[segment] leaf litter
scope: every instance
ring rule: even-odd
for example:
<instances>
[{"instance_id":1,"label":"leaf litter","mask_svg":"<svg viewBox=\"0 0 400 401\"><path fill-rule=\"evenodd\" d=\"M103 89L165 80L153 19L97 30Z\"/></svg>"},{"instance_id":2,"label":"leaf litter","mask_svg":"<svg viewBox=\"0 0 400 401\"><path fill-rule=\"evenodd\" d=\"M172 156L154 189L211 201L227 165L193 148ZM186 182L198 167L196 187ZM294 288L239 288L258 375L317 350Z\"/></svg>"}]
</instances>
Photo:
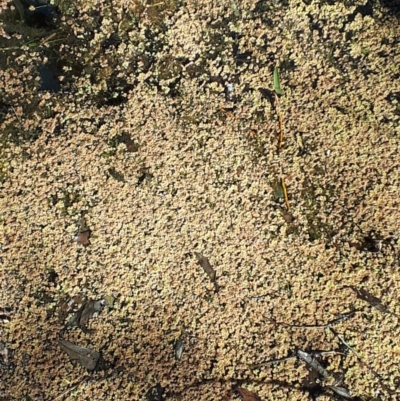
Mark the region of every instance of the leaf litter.
<instances>
[{"instance_id":1,"label":"leaf litter","mask_svg":"<svg viewBox=\"0 0 400 401\"><path fill-rule=\"evenodd\" d=\"M208 258L198 252L194 252L199 264L203 269L210 279L210 280L214 285L214 289L216 293L219 291L219 287L216 280L216 272L211 265Z\"/></svg>"},{"instance_id":2,"label":"leaf litter","mask_svg":"<svg viewBox=\"0 0 400 401\"><path fill-rule=\"evenodd\" d=\"M67 353L72 360L76 360L80 365L88 370L95 370L98 366L102 358L100 352L83 347L79 346L68 341L63 339L59 339L59 343L62 350Z\"/></svg>"},{"instance_id":3,"label":"leaf litter","mask_svg":"<svg viewBox=\"0 0 400 401\"><path fill-rule=\"evenodd\" d=\"M90 319L98 315L99 312L103 309L105 301L103 300L94 301L96 300L90 300L86 302L85 302L81 308L78 312L76 321L79 327L86 327L89 322Z\"/></svg>"},{"instance_id":4,"label":"leaf litter","mask_svg":"<svg viewBox=\"0 0 400 401\"><path fill-rule=\"evenodd\" d=\"M383 313L391 313L383 304L379 298L373 295L366 290L362 288L357 288L354 286L345 286L348 288L352 289L355 293L358 299L360 299L366 302L373 307L379 311Z\"/></svg>"},{"instance_id":5,"label":"leaf litter","mask_svg":"<svg viewBox=\"0 0 400 401\"><path fill-rule=\"evenodd\" d=\"M334 376L328 372L317 359L313 354L298 349L296 353L298 357L308 365L311 369L311 370L320 375L322 380L324 381ZM343 384L341 380L337 380L334 385L325 385L324 387L331 390L337 394L347 399L353 399L348 390Z\"/></svg>"},{"instance_id":6,"label":"leaf litter","mask_svg":"<svg viewBox=\"0 0 400 401\"><path fill-rule=\"evenodd\" d=\"M77 234L75 237L75 241L80 245L86 246L90 245L90 241L89 239L91 235L91 231L90 230L86 230Z\"/></svg>"},{"instance_id":7,"label":"leaf litter","mask_svg":"<svg viewBox=\"0 0 400 401\"><path fill-rule=\"evenodd\" d=\"M154 386L148 390L145 396L145 400L148 401L162 401L164 392L164 390L160 384L158 382L158 384Z\"/></svg>"},{"instance_id":8,"label":"leaf litter","mask_svg":"<svg viewBox=\"0 0 400 401\"><path fill-rule=\"evenodd\" d=\"M89 239L91 235L91 231L89 228L83 215L79 218L77 234L74 239L77 243L81 245L86 246L90 245L90 241Z\"/></svg>"},{"instance_id":9,"label":"leaf litter","mask_svg":"<svg viewBox=\"0 0 400 401\"><path fill-rule=\"evenodd\" d=\"M174 352L176 360L179 361L182 357L184 350L184 340L182 335L181 337L177 339L174 345Z\"/></svg>"},{"instance_id":10,"label":"leaf litter","mask_svg":"<svg viewBox=\"0 0 400 401\"><path fill-rule=\"evenodd\" d=\"M237 387L237 392L239 393L242 398L243 401L261 401L261 399L257 394L250 391L244 388L239 387L238 389Z\"/></svg>"},{"instance_id":11,"label":"leaf litter","mask_svg":"<svg viewBox=\"0 0 400 401\"><path fill-rule=\"evenodd\" d=\"M104 299L96 300L85 300L84 295L79 295L63 301L60 305L60 320L64 320L65 324L65 329L76 326L80 328L83 332L88 332L87 327L91 318L97 317L104 307L104 306L108 304L106 297Z\"/></svg>"}]
</instances>

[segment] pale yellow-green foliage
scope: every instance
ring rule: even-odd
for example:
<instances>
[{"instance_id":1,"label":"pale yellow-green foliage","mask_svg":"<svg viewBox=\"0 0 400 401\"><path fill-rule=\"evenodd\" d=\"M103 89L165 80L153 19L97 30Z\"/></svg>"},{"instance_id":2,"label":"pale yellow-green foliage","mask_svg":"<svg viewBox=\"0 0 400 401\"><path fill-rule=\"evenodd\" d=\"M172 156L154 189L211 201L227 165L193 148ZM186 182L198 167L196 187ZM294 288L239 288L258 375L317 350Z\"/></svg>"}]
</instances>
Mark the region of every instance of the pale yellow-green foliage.
<instances>
[{"instance_id":1,"label":"pale yellow-green foliage","mask_svg":"<svg viewBox=\"0 0 400 401\"><path fill-rule=\"evenodd\" d=\"M398 78L400 61L398 19L374 1L372 16L356 12L366 1L231 1L60 1L61 18L56 28L39 37L34 47L25 46L28 37L3 25L0 47L17 47L1 53L0 64L0 253L0 307L10 312L10 321L0 327L0 340L12 355L8 364L0 358L0 397L12 400L52 400L64 393L63 400L138 400L158 382L167 390L167 400L206 400L239 399L229 393L241 379L264 400L305 400L309 397L299 386L309 374L306 365L292 360L255 369L251 365L292 355L295 350L338 350L342 341L329 330L285 327L324 324L355 308L355 315L333 327L355 352L325 356L329 372L342 372L351 395L394 400L400 379L399 327L399 242L400 118ZM104 358L115 363L115 370L96 374L79 384L86 372L61 351L57 340L64 325L68 307L83 299L113 299L99 316L90 320L88 333L75 328L62 333L65 340L103 352ZM39 66L51 65L58 73L62 90L53 92L40 90ZM277 109L273 91L273 67L279 66L284 140L279 153ZM391 313L383 313L358 298L348 286L363 288L380 299ZM194 252L205 254L216 273L219 293L199 265ZM76 242L83 218L91 234L87 247ZM184 334L185 346L180 362L174 356L174 342ZM291 210L286 210L282 181L286 187ZM2 1L2 14L11 11L12 3ZM226 98L230 83L235 91L233 100Z\"/></svg>"}]
</instances>

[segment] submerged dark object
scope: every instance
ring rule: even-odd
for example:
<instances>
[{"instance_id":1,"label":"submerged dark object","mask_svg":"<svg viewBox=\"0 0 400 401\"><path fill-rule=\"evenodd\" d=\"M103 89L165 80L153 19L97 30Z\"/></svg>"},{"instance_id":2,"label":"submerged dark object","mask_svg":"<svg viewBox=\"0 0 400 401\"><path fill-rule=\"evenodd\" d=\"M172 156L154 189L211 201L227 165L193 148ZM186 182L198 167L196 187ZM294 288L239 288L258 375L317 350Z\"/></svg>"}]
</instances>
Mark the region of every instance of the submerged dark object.
<instances>
[{"instance_id":1,"label":"submerged dark object","mask_svg":"<svg viewBox=\"0 0 400 401\"><path fill-rule=\"evenodd\" d=\"M18 11L20 15L21 20L27 25L33 28L49 28L54 29L58 23L60 15L58 10L55 6L50 4L45 0L13 0L13 2Z\"/></svg>"},{"instance_id":2,"label":"submerged dark object","mask_svg":"<svg viewBox=\"0 0 400 401\"><path fill-rule=\"evenodd\" d=\"M61 85L58 77L58 73L53 66L46 65L44 64L39 67L40 82L40 88L38 88L42 91L48 91L54 93L59 92L61 88Z\"/></svg>"}]
</instances>

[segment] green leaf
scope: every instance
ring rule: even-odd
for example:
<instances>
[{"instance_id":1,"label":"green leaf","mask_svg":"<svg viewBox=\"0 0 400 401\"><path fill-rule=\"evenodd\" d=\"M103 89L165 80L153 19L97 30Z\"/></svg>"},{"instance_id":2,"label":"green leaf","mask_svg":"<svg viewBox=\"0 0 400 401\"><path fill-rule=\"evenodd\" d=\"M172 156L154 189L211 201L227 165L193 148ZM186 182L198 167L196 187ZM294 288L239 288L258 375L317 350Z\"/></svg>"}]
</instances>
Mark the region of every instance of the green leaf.
<instances>
[{"instance_id":1,"label":"green leaf","mask_svg":"<svg viewBox=\"0 0 400 401\"><path fill-rule=\"evenodd\" d=\"M275 89L276 94L281 95L282 93L282 91L280 85L280 81L278 67L275 67L273 77L274 91Z\"/></svg>"}]
</instances>

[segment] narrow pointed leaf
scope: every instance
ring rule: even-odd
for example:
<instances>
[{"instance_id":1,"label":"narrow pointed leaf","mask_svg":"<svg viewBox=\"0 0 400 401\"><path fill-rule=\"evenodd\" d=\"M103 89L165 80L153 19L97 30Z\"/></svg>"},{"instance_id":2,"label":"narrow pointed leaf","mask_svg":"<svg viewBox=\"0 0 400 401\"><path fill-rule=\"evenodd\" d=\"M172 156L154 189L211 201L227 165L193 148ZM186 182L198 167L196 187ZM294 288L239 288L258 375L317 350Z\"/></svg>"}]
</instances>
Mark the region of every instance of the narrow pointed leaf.
<instances>
[{"instance_id":1,"label":"narrow pointed leaf","mask_svg":"<svg viewBox=\"0 0 400 401\"><path fill-rule=\"evenodd\" d=\"M381 300L370 293L366 290L362 288L357 288L353 286L349 286L356 294L357 298L358 298L368 303L373 307L381 312L386 313L388 313L388 309L382 304Z\"/></svg>"},{"instance_id":2,"label":"narrow pointed leaf","mask_svg":"<svg viewBox=\"0 0 400 401\"><path fill-rule=\"evenodd\" d=\"M333 391L340 396L345 398L348 399L352 399L352 397L349 392L345 387L341 386L326 386L329 388Z\"/></svg>"},{"instance_id":3,"label":"narrow pointed leaf","mask_svg":"<svg viewBox=\"0 0 400 401\"><path fill-rule=\"evenodd\" d=\"M201 254L202 253L195 252L196 257L200 265L209 277L215 288L215 292L219 291L218 290L218 286L216 282L216 272L212 267L210 263L208 258Z\"/></svg>"},{"instance_id":4,"label":"narrow pointed leaf","mask_svg":"<svg viewBox=\"0 0 400 401\"><path fill-rule=\"evenodd\" d=\"M59 342L61 349L69 355L71 359L78 361L80 365L89 370L95 370L100 358L100 353L96 351L85 348L74 344L64 339L60 339Z\"/></svg>"},{"instance_id":5,"label":"narrow pointed leaf","mask_svg":"<svg viewBox=\"0 0 400 401\"><path fill-rule=\"evenodd\" d=\"M282 93L282 91L280 85L280 79L279 74L278 67L275 67L273 75L273 81L274 89L276 93L276 94L281 95Z\"/></svg>"}]
</instances>

